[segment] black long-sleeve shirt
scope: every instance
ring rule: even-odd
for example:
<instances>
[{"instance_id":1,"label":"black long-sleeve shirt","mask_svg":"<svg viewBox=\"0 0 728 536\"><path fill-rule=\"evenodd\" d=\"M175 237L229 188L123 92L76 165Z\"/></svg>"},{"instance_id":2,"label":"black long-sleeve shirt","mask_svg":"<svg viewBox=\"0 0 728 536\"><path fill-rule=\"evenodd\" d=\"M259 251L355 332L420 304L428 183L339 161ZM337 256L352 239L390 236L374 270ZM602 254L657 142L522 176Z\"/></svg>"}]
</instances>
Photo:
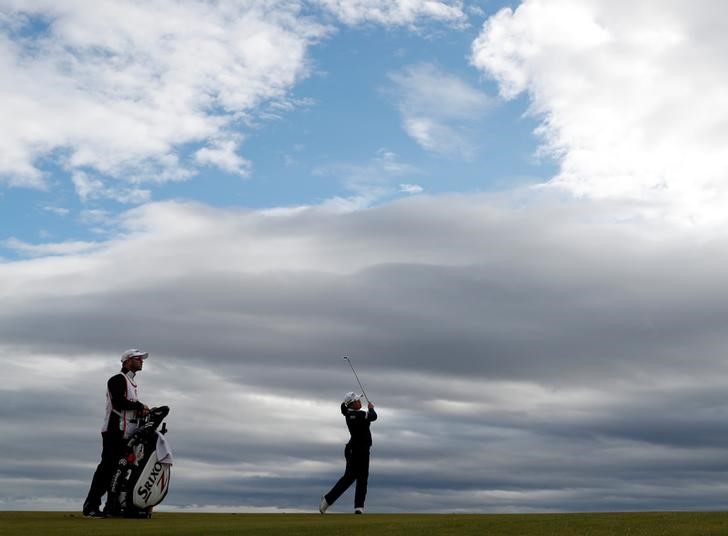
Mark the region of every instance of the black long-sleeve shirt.
<instances>
[{"instance_id":1,"label":"black long-sleeve shirt","mask_svg":"<svg viewBox=\"0 0 728 536\"><path fill-rule=\"evenodd\" d=\"M127 387L127 381L124 376L129 371L122 366L121 372L111 377L107 382L107 386L110 397L113 410L118 411L133 410L142 411L144 407L144 403L137 401L131 401L127 399L126 391ZM111 412L107 429L111 434L121 434L119 423L120 417L116 412Z\"/></svg>"},{"instance_id":2,"label":"black long-sleeve shirt","mask_svg":"<svg viewBox=\"0 0 728 536\"><path fill-rule=\"evenodd\" d=\"M377 419L377 415L373 408L367 411L351 409L342 403L341 408L341 412L344 416L351 436L349 443L352 447L370 447L372 444L372 438L370 430L370 423Z\"/></svg>"}]
</instances>

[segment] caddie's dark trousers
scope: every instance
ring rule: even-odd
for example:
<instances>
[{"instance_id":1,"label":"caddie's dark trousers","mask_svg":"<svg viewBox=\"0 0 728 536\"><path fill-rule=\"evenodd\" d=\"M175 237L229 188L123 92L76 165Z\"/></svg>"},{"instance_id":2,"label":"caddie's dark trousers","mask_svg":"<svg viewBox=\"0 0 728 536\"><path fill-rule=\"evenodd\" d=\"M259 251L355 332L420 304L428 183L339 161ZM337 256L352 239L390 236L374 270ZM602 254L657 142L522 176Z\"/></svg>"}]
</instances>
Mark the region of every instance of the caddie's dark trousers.
<instances>
[{"instance_id":1,"label":"caddie's dark trousers","mask_svg":"<svg viewBox=\"0 0 728 536\"><path fill-rule=\"evenodd\" d=\"M367 491L370 455L370 451L369 447L352 447L347 444L345 448L346 469L344 474L328 493L324 496L326 501L330 506L347 490L354 481L356 481L355 499L354 504L355 508L363 508L365 502Z\"/></svg>"},{"instance_id":2,"label":"caddie's dark trousers","mask_svg":"<svg viewBox=\"0 0 728 536\"><path fill-rule=\"evenodd\" d=\"M89 491L83 507L84 512L92 510L99 510L102 497L108 490L110 486L114 471L116 469L118 462L124 451L124 440L122 436L118 434L102 433L102 439L103 445L102 449L101 460L95 471Z\"/></svg>"}]
</instances>

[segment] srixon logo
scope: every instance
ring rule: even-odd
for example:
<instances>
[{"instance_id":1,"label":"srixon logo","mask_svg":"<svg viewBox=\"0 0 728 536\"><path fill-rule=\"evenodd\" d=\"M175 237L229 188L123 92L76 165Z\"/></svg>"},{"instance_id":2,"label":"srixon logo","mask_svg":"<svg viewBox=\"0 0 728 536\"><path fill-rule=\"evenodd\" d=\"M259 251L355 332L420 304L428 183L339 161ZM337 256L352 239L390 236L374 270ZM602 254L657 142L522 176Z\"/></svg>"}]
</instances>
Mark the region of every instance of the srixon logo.
<instances>
[{"instance_id":1,"label":"srixon logo","mask_svg":"<svg viewBox=\"0 0 728 536\"><path fill-rule=\"evenodd\" d=\"M163 465L157 461L153 467L145 483L137 488L137 494L143 498L145 502L148 500L153 488L159 479L158 487L163 488L165 483L165 478L163 472Z\"/></svg>"}]
</instances>

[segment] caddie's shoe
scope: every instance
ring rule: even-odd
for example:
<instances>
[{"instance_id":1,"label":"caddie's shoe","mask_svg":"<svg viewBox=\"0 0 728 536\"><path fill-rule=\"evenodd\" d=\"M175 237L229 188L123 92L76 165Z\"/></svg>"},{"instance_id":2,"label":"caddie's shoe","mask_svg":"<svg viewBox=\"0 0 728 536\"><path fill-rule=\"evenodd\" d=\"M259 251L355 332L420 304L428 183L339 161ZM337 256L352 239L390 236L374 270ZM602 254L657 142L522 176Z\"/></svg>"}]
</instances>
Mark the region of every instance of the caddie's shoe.
<instances>
[{"instance_id":1,"label":"caddie's shoe","mask_svg":"<svg viewBox=\"0 0 728 536\"><path fill-rule=\"evenodd\" d=\"M99 519L106 518L106 514L100 511L95 509L90 509L92 510L87 510L83 512L84 517L89 518Z\"/></svg>"},{"instance_id":2,"label":"caddie's shoe","mask_svg":"<svg viewBox=\"0 0 728 536\"><path fill-rule=\"evenodd\" d=\"M362 508L356 508L354 513L357 514L362 514L364 513L364 509Z\"/></svg>"},{"instance_id":3,"label":"caddie's shoe","mask_svg":"<svg viewBox=\"0 0 728 536\"><path fill-rule=\"evenodd\" d=\"M319 507L319 513L324 514L329 507L330 505L326 502L325 495L321 497L321 499Z\"/></svg>"}]
</instances>

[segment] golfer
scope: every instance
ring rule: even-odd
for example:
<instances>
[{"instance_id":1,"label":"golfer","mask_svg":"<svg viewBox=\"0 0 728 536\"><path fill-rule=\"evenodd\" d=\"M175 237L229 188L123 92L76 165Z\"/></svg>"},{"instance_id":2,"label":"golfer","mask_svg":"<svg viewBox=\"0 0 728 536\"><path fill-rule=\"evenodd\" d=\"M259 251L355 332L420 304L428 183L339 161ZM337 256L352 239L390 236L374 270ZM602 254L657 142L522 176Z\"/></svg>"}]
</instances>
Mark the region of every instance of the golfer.
<instances>
[{"instance_id":1,"label":"golfer","mask_svg":"<svg viewBox=\"0 0 728 536\"><path fill-rule=\"evenodd\" d=\"M341 407L341 412L344 416L351 437L345 448L346 469L344 474L328 493L322 496L319 509L322 515L356 480L355 498L354 502L355 514L363 514L368 482L370 451L372 440L369 424L378 418L371 401L368 405L368 411L362 411L361 396L351 392L346 394Z\"/></svg>"},{"instance_id":2,"label":"golfer","mask_svg":"<svg viewBox=\"0 0 728 536\"><path fill-rule=\"evenodd\" d=\"M107 517L100 509L101 497L108 492L115 468L124 451L125 442L136 429L138 416L146 416L149 412L149 408L138 400L138 387L135 377L136 373L142 370L144 361L149 354L134 348L123 353L121 357L122 367L120 372L109 379L107 383L106 404L106 412L102 432L102 447L101 461L96 470L86 499L83 506L83 516L91 518Z\"/></svg>"}]
</instances>

